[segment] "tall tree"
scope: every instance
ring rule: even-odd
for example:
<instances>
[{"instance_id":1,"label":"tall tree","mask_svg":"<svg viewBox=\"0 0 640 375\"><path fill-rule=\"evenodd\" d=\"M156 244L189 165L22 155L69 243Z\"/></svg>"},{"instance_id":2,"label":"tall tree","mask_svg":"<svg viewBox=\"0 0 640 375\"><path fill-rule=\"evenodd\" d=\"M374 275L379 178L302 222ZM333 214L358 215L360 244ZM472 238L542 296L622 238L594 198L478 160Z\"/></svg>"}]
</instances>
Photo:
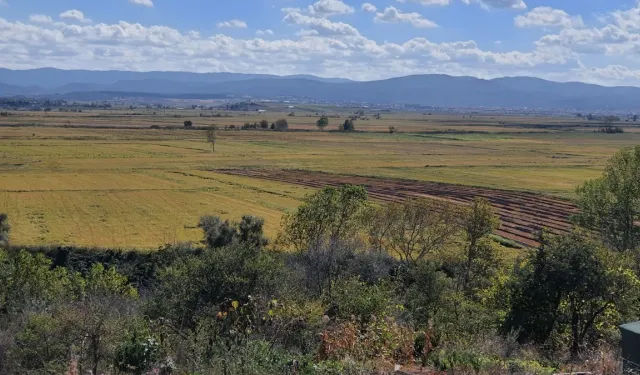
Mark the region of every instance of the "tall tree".
<instances>
[{"instance_id":1,"label":"tall tree","mask_svg":"<svg viewBox=\"0 0 640 375\"><path fill-rule=\"evenodd\" d=\"M217 139L217 129L214 127L212 127L207 130L206 136L207 134L207 142L211 145L213 154L215 151L215 146Z\"/></svg>"},{"instance_id":2,"label":"tall tree","mask_svg":"<svg viewBox=\"0 0 640 375\"><path fill-rule=\"evenodd\" d=\"M391 203L378 209L370 209L365 212L366 221L365 226L369 236L370 243L379 250L383 249L397 257L404 263L412 266L422 261L428 255L442 248L454 239L461 229L459 224L461 213L458 207L451 203L422 198L424 199L408 199L401 203Z\"/></svg>"},{"instance_id":3,"label":"tall tree","mask_svg":"<svg viewBox=\"0 0 640 375\"><path fill-rule=\"evenodd\" d=\"M629 308L633 308L634 298L637 294L640 282L632 270L625 265L626 259L618 253L614 253L584 233L574 232L568 235L543 238L543 244L528 260L518 272L511 289L511 307L505 322L505 330L519 332L520 341L545 342L553 332L568 332L571 354L576 355L583 348L596 329L597 325L608 319L615 319L606 322L615 326L623 322L614 320Z\"/></svg>"},{"instance_id":4,"label":"tall tree","mask_svg":"<svg viewBox=\"0 0 640 375\"><path fill-rule=\"evenodd\" d=\"M640 220L640 145L635 147L622 149L609 161L601 178L589 181L577 189L578 198L577 202L580 212L576 217L578 224L598 232L603 238L605 242L620 251L634 250L640 245L640 228L637 224Z\"/></svg>"},{"instance_id":5,"label":"tall tree","mask_svg":"<svg viewBox=\"0 0 640 375\"><path fill-rule=\"evenodd\" d=\"M355 130L354 121L351 119L346 119L342 127L342 130L345 131L353 131Z\"/></svg>"},{"instance_id":6,"label":"tall tree","mask_svg":"<svg viewBox=\"0 0 640 375\"><path fill-rule=\"evenodd\" d=\"M483 283L479 279L485 279L488 275L488 271L495 263L495 251L493 243L489 240L488 236L500 226L500 221L493 208L487 200L480 198L476 198L470 209L463 213L463 227L465 238L465 248L462 281L463 291L468 292L476 286L475 284Z\"/></svg>"},{"instance_id":7,"label":"tall tree","mask_svg":"<svg viewBox=\"0 0 640 375\"><path fill-rule=\"evenodd\" d=\"M300 251L304 251L317 248L328 242L339 241L352 234L357 230L359 222L358 218L367 203L367 191L361 186L345 185L339 188L327 187L305 198L302 204L295 213L286 215L283 220L283 228L282 239Z\"/></svg>"},{"instance_id":8,"label":"tall tree","mask_svg":"<svg viewBox=\"0 0 640 375\"><path fill-rule=\"evenodd\" d=\"M329 120L327 116L323 116L316 122L316 126L322 131L329 125Z\"/></svg>"}]
</instances>

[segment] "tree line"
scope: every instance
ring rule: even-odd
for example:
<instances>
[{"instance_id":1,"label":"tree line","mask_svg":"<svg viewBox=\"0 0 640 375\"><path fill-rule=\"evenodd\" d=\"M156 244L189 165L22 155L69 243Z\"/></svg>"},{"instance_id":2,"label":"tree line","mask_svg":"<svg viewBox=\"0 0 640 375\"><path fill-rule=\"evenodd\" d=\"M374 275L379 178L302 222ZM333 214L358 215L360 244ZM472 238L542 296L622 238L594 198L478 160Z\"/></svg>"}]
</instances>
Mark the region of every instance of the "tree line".
<instances>
[{"instance_id":1,"label":"tree line","mask_svg":"<svg viewBox=\"0 0 640 375\"><path fill-rule=\"evenodd\" d=\"M0 214L0 273L0 374L82 373L105 374L356 374L392 373L395 365L425 367L447 373L508 374L547 374L575 368L601 373L619 374L617 352L618 324L639 319L640 273L640 147L622 150L610 160L602 177L584 184L577 191L580 213L574 218L576 229L565 235L540 234L539 249L508 249L499 245L492 234L501 223L490 203L478 198L469 207L421 197L383 205L370 200L363 186L326 187L304 198L300 207L284 216L278 237L266 239L263 219L247 214L237 222L206 215L198 222L203 238L200 246L186 244L167 246L151 254L63 250L29 251L11 248L9 218Z\"/></svg>"}]
</instances>

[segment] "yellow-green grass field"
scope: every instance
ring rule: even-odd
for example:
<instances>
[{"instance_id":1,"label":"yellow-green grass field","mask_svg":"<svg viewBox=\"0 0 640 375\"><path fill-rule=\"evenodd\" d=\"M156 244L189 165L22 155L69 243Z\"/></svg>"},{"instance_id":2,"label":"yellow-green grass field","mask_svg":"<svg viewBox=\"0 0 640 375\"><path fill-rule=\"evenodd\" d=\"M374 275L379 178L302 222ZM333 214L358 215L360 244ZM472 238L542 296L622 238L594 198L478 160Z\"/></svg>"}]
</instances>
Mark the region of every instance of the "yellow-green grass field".
<instances>
[{"instance_id":1,"label":"yellow-green grass field","mask_svg":"<svg viewBox=\"0 0 640 375\"><path fill-rule=\"evenodd\" d=\"M413 133L390 134L369 132L351 134L330 132L219 131L215 154L205 140L204 130L181 130L66 128L47 126L0 127L0 212L8 213L12 227L12 242L17 245L72 244L80 246L152 249L166 243L200 240L202 233L196 228L200 215L211 214L237 221L243 214L254 214L266 218L268 235L273 237L277 232L282 214L295 208L310 190L299 186L216 173L215 169L234 168L292 168L336 173L401 178L533 191L571 198L576 186L586 180L599 176L607 159L622 147L640 144L640 134L633 132L615 135L596 134L591 131L525 132L505 126L488 126L483 123L467 127L492 128L493 134L424 134L416 124ZM358 121L361 130L378 130Z\"/></svg>"}]
</instances>

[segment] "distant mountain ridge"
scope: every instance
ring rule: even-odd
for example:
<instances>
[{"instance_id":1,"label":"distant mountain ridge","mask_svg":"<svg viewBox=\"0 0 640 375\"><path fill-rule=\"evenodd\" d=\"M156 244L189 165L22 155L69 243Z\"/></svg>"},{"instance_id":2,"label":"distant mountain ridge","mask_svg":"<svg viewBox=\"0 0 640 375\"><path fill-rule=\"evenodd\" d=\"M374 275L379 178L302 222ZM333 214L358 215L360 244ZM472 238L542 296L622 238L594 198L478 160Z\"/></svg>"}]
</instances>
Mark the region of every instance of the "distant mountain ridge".
<instances>
[{"instance_id":1,"label":"distant mountain ridge","mask_svg":"<svg viewBox=\"0 0 640 375\"><path fill-rule=\"evenodd\" d=\"M333 79L304 75L280 76L257 74L217 73L104 71L46 69L16 70L0 69L0 96L25 95L52 95L73 97L73 100L82 100L83 92L88 97L96 96L107 99L111 95L134 96L156 98L168 98L199 99L228 97L232 98L249 97L257 99L270 99L288 97L310 100L325 101L413 104L446 107L503 107L590 110L636 111L640 109L640 87L608 87L576 82L562 83L529 77L509 77L487 80L470 77L457 77L445 75L418 75L366 82L360 82L337 78Z\"/></svg>"},{"instance_id":2,"label":"distant mountain ridge","mask_svg":"<svg viewBox=\"0 0 640 375\"><path fill-rule=\"evenodd\" d=\"M306 75L281 76L264 74L220 73L204 73L161 71L142 72L110 70L106 71L78 70L64 70L52 68L44 68L28 70L13 70L0 68L0 82L11 85L26 86L37 86L46 90L56 89L69 84L84 84L107 85L122 81L162 80L185 83L191 83L212 84L224 82L257 79L286 79L291 78L296 79L301 77L306 79L330 82L350 82L350 80L339 78L324 78Z\"/></svg>"}]
</instances>

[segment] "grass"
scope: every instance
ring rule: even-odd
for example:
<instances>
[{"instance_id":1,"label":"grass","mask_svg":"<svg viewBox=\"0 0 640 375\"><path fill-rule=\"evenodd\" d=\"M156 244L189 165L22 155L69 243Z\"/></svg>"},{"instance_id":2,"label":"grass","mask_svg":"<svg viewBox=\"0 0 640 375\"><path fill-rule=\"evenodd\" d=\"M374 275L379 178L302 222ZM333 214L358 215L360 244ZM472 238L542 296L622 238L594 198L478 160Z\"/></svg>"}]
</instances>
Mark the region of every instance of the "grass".
<instances>
[{"instance_id":1,"label":"grass","mask_svg":"<svg viewBox=\"0 0 640 375\"><path fill-rule=\"evenodd\" d=\"M263 216L267 223L267 234L276 235L282 214L294 208L309 190L302 187L215 173L220 168L285 168L315 170L334 173L401 178L534 191L571 198L576 185L600 174L607 159L622 147L639 144L640 134L631 132L620 135L602 135L587 131L526 131L527 122L562 123L559 119L511 118L502 125L486 117L476 119L414 115L383 115L383 120L357 121L358 130L374 131L349 134L330 132L300 132L220 131L215 155L211 153L203 131L151 130L146 125L161 121L163 126L183 119L148 116L137 117L132 121L139 129L58 128L67 121L77 124L106 124L110 118L87 113L68 115L27 113L9 117L9 121L39 123L36 127L0 127L0 212L8 212L13 229L12 240L18 245L73 244L81 246L153 249L165 243L200 240L201 235L196 226L200 215L212 214L236 220L246 213ZM312 130L316 117L287 118L294 128ZM429 134L453 127L468 131L483 129L489 133ZM380 133L393 121L405 133L393 134ZM238 117L232 120L242 122L252 116Z\"/></svg>"}]
</instances>

